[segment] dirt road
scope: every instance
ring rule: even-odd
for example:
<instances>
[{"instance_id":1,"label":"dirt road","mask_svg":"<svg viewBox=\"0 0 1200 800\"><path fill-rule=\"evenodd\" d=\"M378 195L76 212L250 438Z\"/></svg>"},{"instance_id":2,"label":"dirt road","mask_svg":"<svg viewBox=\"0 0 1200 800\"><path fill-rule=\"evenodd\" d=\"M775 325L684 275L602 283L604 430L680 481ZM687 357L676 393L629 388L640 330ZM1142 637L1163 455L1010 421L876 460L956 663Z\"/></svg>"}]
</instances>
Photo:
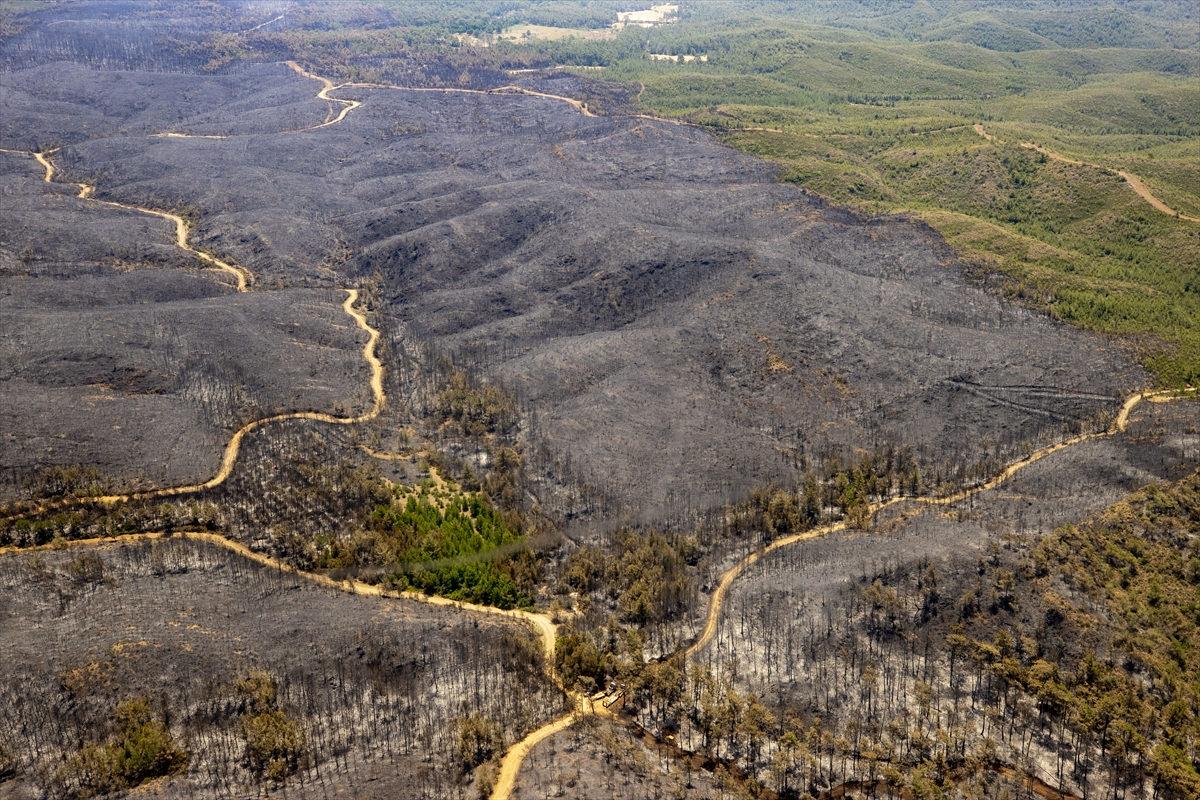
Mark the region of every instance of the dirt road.
<instances>
[{"instance_id":1,"label":"dirt road","mask_svg":"<svg viewBox=\"0 0 1200 800\"><path fill-rule=\"evenodd\" d=\"M366 422L378 416L387 401L383 383L384 368L375 351L380 333L368 323L364 314L354 306L360 296L357 289L344 289L348 296L341 307L368 336L361 352L370 369L370 383L373 399L371 407L362 414L345 417L314 411L296 411L282 413L254 420L244 425L233 434L226 446L219 470L209 479L201 483L165 487L121 494L71 497L39 503L0 517L0 522L91 504L110 506L129 501L186 495L217 487L227 480L236 464L242 442L249 433L268 424L286 420L302 419L337 425L350 425Z\"/></svg>"},{"instance_id":2,"label":"dirt road","mask_svg":"<svg viewBox=\"0 0 1200 800\"><path fill-rule=\"evenodd\" d=\"M370 409L356 416L344 417L316 411L296 411L277 414L251 421L235 431L226 446L219 469L213 477L202 483L182 485L121 494L66 498L40 503L0 516L0 522L93 503L109 506L126 501L191 494L219 486L229 477L236 463L242 442L247 434L265 425L283 420L304 419L339 425L358 424L376 418L386 403L386 395L383 385L384 367L376 352L380 332L370 325L362 311L356 308L359 297L359 289L345 288L347 296L341 307L368 336L361 352L370 370L369 383L373 399ZM155 216L173 222L175 229L175 245L205 262L234 276L238 292L249 292L252 276L248 270L219 259L215 255L192 246L189 241L191 230L189 223L180 215L152 208L95 198L93 184L75 183L80 188L77 197L94 203ZM43 181L53 184L56 170L50 157L56 150L39 152L0 150L32 157L44 168Z\"/></svg>"},{"instance_id":3,"label":"dirt road","mask_svg":"<svg viewBox=\"0 0 1200 800\"><path fill-rule=\"evenodd\" d=\"M185 495L216 487L228 478L236 463L242 441L248 433L275 421L302 419L347 426L376 418L386 403L382 364L376 352L380 332L369 324L358 304L359 290L348 287L343 309L368 336L361 352L370 369L371 407L360 415L343 417L316 411L287 412L251 421L235 432L227 444L218 473L205 482L122 494L63 499L34 505L21 513L1 518L7 520L58 509L90 504L112 505L131 500ZM410 592L397 592L356 580L339 581L327 576L305 572L216 533L195 530L170 535L217 544L261 565L291 573L323 586L361 595L405 599L517 619L532 627L541 639L547 673L559 682L555 668L556 624L547 615L518 610L505 610ZM1163 402L1197 391L1194 387L1180 391L1146 390L1129 396L1107 430L1079 435L1037 450L1005 467L988 481L953 494L939 497L896 496L870 504L867 509L873 513L903 502L947 506L1002 484L1022 469L1064 448L1125 431L1131 413L1142 401ZM530 733L506 751L491 797L495 800L508 800L524 759L534 746L589 714L612 715L605 698L590 699L564 687L574 704L574 709ZM767 554L784 547L846 529L849 523L839 521L775 540L738 561L722 574L710 598L704 629L682 653L689 658L704 649L715 636L730 586L746 569ZM236 278L238 291L250 290L251 273L189 245L190 227L181 216L164 211L93 198L94 186L80 183L78 198L156 216L175 224L176 245ZM347 87L480 94L525 94L567 103L585 116L596 116L582 101L513 86L489 90L447 88L441 89L355 83ZM343 106L336 115L331 109L324 122L302 130L311 130L339 123L363 103L329 96L339 86L288 61L288 66L301 75L323 83L317 98ZM44 547L83 547L120 542L166 538L169 534L150 532L52 544ZM1176 214L1152 197L1137 177L1118 173L1157 209ZM45 167L45 182L53 182L55 169L48 153L27 153ZM1023 144L1064 162L1081 164L1028 143ZM975 131L991 141L993 137L978 124ZM161 135L186 138L188 134L167 133ZM0 547L0 555L18 550Z\"/></svg>"},{"instance_id":4,"label":"dirt road","mask_svg":"<svg viewBox=\"0 0 1200 800\"><path fill-rule=\"evenodd\" d=\"M438 606L455 608L470 613L498 616L517 620L531 627L541 640L546 673L561 686L555 668L555 652L557 625L547 615L518 609L503 609L414 592L389 590L377 585L351 579L337 580L325 575L308 572L250 548L221 534L207 531L181 531L171 533L149 532L58 542L27 548L9 546L0 548L0 556L18 553L65 549L80 549L132 542L140 542L179 538L217 545L267 568L290 574L320 586L362 596L408 600ZM613 714L608 709L575 692L566 691L573 701L574 709L536 729L510 747L503 758L492 795L499 800L509 797L523 761L532 748L546 738L568 727L585 714Z\"/></svg>"},{"instance_id":5,"label":"dirt road","mask_svg":"<svg viewBox=\"0 0 1200 800\"><path fill-rule=\"evenodd\" d=\"M1010 479L1023 469L1061 450L1089 441L1115 435L1126 430L1132 411L1142 402L1164 402L1197 393L1196 386L1180 390L1152 389L1131 394L1124 402L1108 428L1102 431L1080 434L1036 450L1024 457L1011 463L987 481L952 494L934 497L900 495L869 504L868 511L873 514L903 502L940 506L953 504L985 491L993 489ZM777 539L747 555L722 574L711 595L704 628L683 653L689 658L704 649L716 634L727 593L734 580L765 555L793 544L822 537L849 528L847 521L839 521Z\"/></svg>"},{"instance_id":6,"label":"dirt road","mask_svg":"<svg viewBox=\"0 0 1200 800\"><path fill-rule=\"evenodd\" d=\"M169 221L174 225L176 246L218 269L233 276L237 291L244 292L249 290L252 279L250 271L242 267L225 262L209 252L193 247L190 243L191 228L188 222L180 215L165 211L136 205L101 199L94 197L95 186L84 183L75 183L79 190L77 197L94 203L150 215ZM44 168L43 180L47 183L55 183L56 168L50 158L58 149L37 152L0 149L1 152L23 155L33 158Z\"/></svg>"},{"instance_id":7,"label":"dirt road","mask_svg":"<svg viewBox=\"0 0 1200 800\"><path fill-rule=\"evenodd\" d=\"M296 132L313 130L337 124L344 120L351 112L362 105L361 101L343 99L332 97L328 94L340 87L335 85L330 79L311 73L300 66L297 62L290 60L285 62L288 67L303 77L319 81L323 86L316 97L325 101L331 106L324 122L310 127L300 129ZM335 116L332 107L334 103L343 105L341 109Z\"/></svg>"},{"instance_id":8,"label":"dirt road","mask_svg":"<svg viewBox=\"0 0 1200 800\"><path fill-rule=\"evenodd\" d=\"M1008 465L988 481L953 494L939 497L897 496L870 504L869 510L874 513L903 502L933 505L949 505L999 486L1026 467L1060 450L1095 439L1111 436L1126 430L1132 412L1142 401L1165 402L1195 393L1196 387L1181 390L1148 390L1132 394L1125 400L1110 426L1104 431L1082 434L1039 449ZM847 521L838 521L778 539L744 557L722 574L711 595L704 628L696 638L683 652L685 658L690 658L705 648L715 637L728 592L734 581L749 567L771 552L801 542L815 539L849 528ZM534 745L569 726L576 720L589 714L613 714L606 705L607 696L580 706L573 712L551 722L535 731L512 747L505 756L490 800L509 800L521 764Z\"/></svg>"},{"instance_id":9,"label":"dirt road","mask_svg":"<svg viewBox=\"0 0 1200 800\"><path fill-rule=\"evenodd\" d=\"M288 563L251 549L245 545L218 533L207 531L156 532L152 531L113 536L54 542L33 547L0 546L0 556L18 553L68 549L79 549L131 542L153 541L174 538L208 543L222 547L262 566L292 575L320 586L362 596L410 600L437 606L450 607L473 613L504 617L518 620L530 626L541 640L547 666L552 671L557 626L546 615L518 609L502 609L418 592L389 590L377 585L353 579L338 580L325 575L302 570Z\"/></svg>"},{"instance_id":10,"label":"dirt road","mask_svg":"<svg viewBox=\"0 0 1200 800\"><path fill-rule=\"evenodd\" d=\"M1149 188L1140 177L1128 171L1115 169L1099 164L1073 159L1030 141L1022 141L1020 144L1022 148L1033 150L1052 160L1076 166L1087 166L1117 175L1140 197L1157 210L1170 216L1193 223L1200 223L1200 218L1182 213L1170 207L1151 192ZM991 143L998 141L993 134L988 133L981 123L977 123L972 127L976 133Z\"/></svg>"}]
</instances>

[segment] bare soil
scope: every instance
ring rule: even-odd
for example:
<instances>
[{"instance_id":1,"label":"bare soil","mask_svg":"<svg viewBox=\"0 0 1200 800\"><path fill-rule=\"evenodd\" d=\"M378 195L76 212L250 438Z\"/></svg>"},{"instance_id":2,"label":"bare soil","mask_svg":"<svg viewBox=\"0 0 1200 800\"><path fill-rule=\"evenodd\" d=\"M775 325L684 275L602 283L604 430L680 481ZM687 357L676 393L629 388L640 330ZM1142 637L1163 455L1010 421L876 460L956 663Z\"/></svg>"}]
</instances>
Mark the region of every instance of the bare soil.
<instances>
[{"instance_id":1,"label":"bare soil","mask_svg":"<svg viewBox=\"0 0 1200 800\"><path fill-rule=\"evenodd\" d=\"M726 796L711 773L644 741L619 722L591 717L537 745L525 761L512 795L513 800L539 800L550 797L568 797L580 800L607 800L611 798L692 798L696 800L713 800Z\"/></svg>"}]
</instances>

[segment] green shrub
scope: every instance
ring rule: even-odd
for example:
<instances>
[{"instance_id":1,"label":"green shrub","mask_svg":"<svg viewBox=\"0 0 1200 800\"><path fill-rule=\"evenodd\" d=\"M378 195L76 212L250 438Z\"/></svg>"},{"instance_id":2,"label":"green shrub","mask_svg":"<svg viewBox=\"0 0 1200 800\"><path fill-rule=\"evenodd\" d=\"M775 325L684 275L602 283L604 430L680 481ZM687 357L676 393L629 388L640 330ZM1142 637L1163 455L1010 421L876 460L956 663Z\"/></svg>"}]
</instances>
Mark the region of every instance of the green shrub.
<instances>
[{"instance_id":1,"label":"green shrub","mask_svg":"<svg viewBox=\"0 0 1200 800\"><path fill-rule=\"evenodd\" d=\"M188 756L176 743L164 723L153 716L145 698L134 698L118 704L114 715L118 728L118 734L107 743L87 745L67 762L60 776L67 785L76 787L78 796L90 797L136 787L149 780L182 771L188 761Z\"/></svg>"},{"instance_id":2,"label":"green shrub","mask_svg":"<svg viewBox=\"0 0 1200 800\"><path fill-rule=\"evenodd\" d=\"M299 765L305 741L303 733L297 723L281 710L273 710L244 717L242 721L243 731L247 746L247 759L254 770L273 780L281 780L293 772Z\"/></svg>"},{"instance_id":3,"label":"green shrub","mask_svg":"<svg viewBox=\"0 0 1200 800\"><path fill-rule=\"evenodd\" d=\"M555 656L556 670L566 685L576 687L588 694L605 685L610 671L610 658L589 637L585 632L577 630L571 624L563 627L556 641Z\"/></svg>"},{"instance_id":4,"label":"green shrub","mask_svg":"<svg viewBox=\"0 0 1200 800\"><path fill-rule=\"evenodd\" d=\"M236 683L236 687L240 694L251 704L251 708L257 713L269 711L275 708L277 696L277 687L274 679L266 670L254 669Z\"/></svg>"},{"instance_id":5,"label":"green shrub","mask_svg":"<svg viewBox=\"0 0 1200 800\"><path fill-rule=\"evenodd\" d=\"M455 754L460 768L464 774L493 758L503 747L503 737L501 728L497 723L481 715L476 714L459 719L456 724L456 735Z\"/></svg>"},{"instance_id":6,"label":"green shrub","mask_svg":"<svg viewBox=\"0 0 1200 800\"><path fill-rule=\"evenodd\" d=\"M252 770L271 780L281 781L297 769L304 754L305 737L298 723L278 707L278 691L276 679L265 670L253 669L234 684L248 707L242 718L242 729L246 744L246 758Z\"/></svg>"}]
</instances>

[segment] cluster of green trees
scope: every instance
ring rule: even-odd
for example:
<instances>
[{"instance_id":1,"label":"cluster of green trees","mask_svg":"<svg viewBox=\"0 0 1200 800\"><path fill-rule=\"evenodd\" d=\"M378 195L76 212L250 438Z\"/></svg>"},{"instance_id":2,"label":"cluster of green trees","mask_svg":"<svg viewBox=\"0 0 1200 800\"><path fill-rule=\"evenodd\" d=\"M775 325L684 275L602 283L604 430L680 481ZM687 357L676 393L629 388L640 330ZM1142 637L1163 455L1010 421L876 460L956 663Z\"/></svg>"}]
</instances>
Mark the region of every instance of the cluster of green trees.
<instances>
[{"instance_id":1,"label":"cluster of green trees","mask_svg":"<svg viewBox=\"0 0 1200 800\"><path fill-rule=\"evenodd\" d=\"M607 546L585 545L572 552L560 571L559 590L578 595L577 605L584 615L561 627L556 653L558 671L567 683L589 692L607 686L614 678L625 684L644 668L644 631L656 629L679 617L698 602L696 563L701 554L694 538L655 531L622 530L615 533Z\"/></svg>"},{"instance_id":2,"label":"cluster of green trees","mask_svg":"<svg viewBox=\"0 0 1200 800\"><path fill-rule=\"evenodd\" d=\"M457 370L449 375L444 388L434 398L433 411L442 421L442 425L449 426L462 436L477 436L502 434L511 430L516 423L517 413L513 397L495 384L485 384L472 379L465 371Z\"/></svg>"},{"instance_id":3,"label":"cluster of green trees","mask_svg":"<svg viewBox=\"0 0 1200 800\"><path fill-rule=\"evenodd\" d=\"M411 588L433 594L506 608L528 605L540 567L532 553L520 545L523 537L517 515L503 513L481 494L464 492L457 484L449 483L439 486L432 479L412 487L398 486L392 499L375 507L362 530L348 536L328 536L317 547L316 569L383 575L385 582L402 589Z\"/></svg>"},{"instance_id":4,"label":"cluster of green trees","mask_svg":"<svg viewBox=\"0 0 1200 800\"><path fill-rule=\"evenodd\" d=\"M455 721L455 755L462 773L467 773L490 760L503 752L504 740L502 727L484 715L474 714Z\"/></svg>"},{"instance_id":5,"label":"cluster of green trees","mask_svg":"<svg viewBox=\"0 0 1200 800\"><path fill-rule=\"evenodd\" d=\"M1200 476L1200 471L1173 485L1151 487L1087 524L1063 527L1040 543L1033 555L1033 571L1043 582L1056 571L1070 590L1105 609L1095 622L1109 627L1110 643L1120 657L1101 662L1089 653L1078 659L1059 659L1054 665L1001 663L998 670L1012 669L1014 680L1042 704L1058 712L1077 733L1098 743L1122 785L1135 784L1147 775L1175 796L1200 796L1200 537Z\"/></svg>"},{"instance_id":6,"label":"cluster of green trees","mask_svg":"<svg viewBox=\"0 0 1200 800\"><path fill-rule=\"evenodd\" d=\"M911 450L887 447L846 464L836 459L828 461L820 477L811 471L792 489L771 486L755 490L746 501L732 506L725 515L728 533L739 540L761 536L766 541L813 527L833 514L844 516L855 527L867 527L870 521L868 507L871 503L896 494L918 495L927 488Z\"/></svg>"},{"instance_id":7,"label":"cluster of green trees","mask_svg":"<svg viewBox=\"0 0 1200 800\"><path fill-rule=\"evenodd\" d=\"M134 788L150 780L182 771L188 764L188 755L174 740L161 715L155 714L146 698L134 697L118 703L113 712L114 733L106 742L87 745L65 762L54 782L68 795L83 798L99 796Z\"/></svg>"},{"instance_id":8,"label":"cluster of green trees","mask_svg":"<svg viewBox=\"0 0 1200 800\"><path fill-rule=\"evenodd\" d=\"M623 530L616 534L610 547L585 545L570 555L562 576L564 588L586 595L597 591L615 607L622 621L638 626L674 619L694 603L696 592L692 567L699 553L693 538L652 531Z\"/></svg>"},{"instance_id":9,"label":"cluster of green trees","mask_svg":"<svg viewBox=\"0 0 1200 800\"><path fill-rule=\"evenodd\" d=\"M567 686L576 688L586 694L608 687L615 679L625 686L646 668L643 637L637 629L621 624L613 615L591 614L581 619L575 619L560 627L556 647L556 671Z\"/></svg>"},{"instance_id":10,"label":"cluster of green trees","mask_svg":"<svg viewBox=\"0 0 1200 800\"><path fill-rule=\"evenodd\" d=\"M300 767L304 754L305 739L299 724L279 707L277 682L271 674L263 670L253 670L235 683L243 704L241 724L246 743L246 758L252 770L272 781L281 781Z\"/></svg>"},{"instance_id":11,"label":"cluster of green trees","mask_svg":"<svg viewBox=\"0 0 1200 800\"><path fill-rule=\"evenodd\" d=\"M1085 523L1058 528L1011 563L995 555L981 562L976 578L957 595L934 601L951 624L942 645L976 681L971 699L997 718L994 736L1001 741L1022 725L1054 740L1072 759L1059 767L1083 783L1100 776L1117 796L1150 783L1158 797L1183 798L1200 795L1200 542L1200 471L1176 483L1152 486ZM896 587L902 600L917 586ZM902 633L921 620L902 620Z\"/></svg>"},{"instance_id":12,"label":"cluster of green trees","mask_svg":"<svg viewBox=\"0 0 1200 800\"><path fill-rule=\"evenodd\" d=\"M173 737L163 711L155 711L147 698L138 696L119 702L112 713L114 732L106 742L88 744L67 760L54 777L55 791L74 798L94 797L134 788L154 779L183 772L189 764L189 755ZM276 680L265 670L252 670L234 683L240 700L240 724L245 743L245 762L255 773L272 781L282 781L302 764L305 740L299 724L279 707ZM76 694L89 691L93 681L111 678L111 670L90 669L72 670L64 678L69 690Z\"/></svg>"}]
</instances>

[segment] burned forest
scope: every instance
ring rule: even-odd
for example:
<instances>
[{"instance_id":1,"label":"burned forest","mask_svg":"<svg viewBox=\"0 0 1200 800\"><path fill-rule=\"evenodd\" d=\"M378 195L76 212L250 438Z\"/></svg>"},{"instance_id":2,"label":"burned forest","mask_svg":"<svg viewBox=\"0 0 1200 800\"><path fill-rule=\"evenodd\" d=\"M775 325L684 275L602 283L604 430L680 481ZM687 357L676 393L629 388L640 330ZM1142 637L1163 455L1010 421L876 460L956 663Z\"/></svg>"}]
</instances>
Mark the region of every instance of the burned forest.
<instances>
[{"instance_id":1,"label":"burned forest","mask_svg":"<svg viewBox=\"0 0 1200 800\"><path fill-rule=\"evenodd\" d=\"M1200 791L1200 24L1174 0L1126 3L701 0L424 0L2 0L0 29L0 800L111 798L884 800L1190 800Z\"/></svg>"}]
</instances>

